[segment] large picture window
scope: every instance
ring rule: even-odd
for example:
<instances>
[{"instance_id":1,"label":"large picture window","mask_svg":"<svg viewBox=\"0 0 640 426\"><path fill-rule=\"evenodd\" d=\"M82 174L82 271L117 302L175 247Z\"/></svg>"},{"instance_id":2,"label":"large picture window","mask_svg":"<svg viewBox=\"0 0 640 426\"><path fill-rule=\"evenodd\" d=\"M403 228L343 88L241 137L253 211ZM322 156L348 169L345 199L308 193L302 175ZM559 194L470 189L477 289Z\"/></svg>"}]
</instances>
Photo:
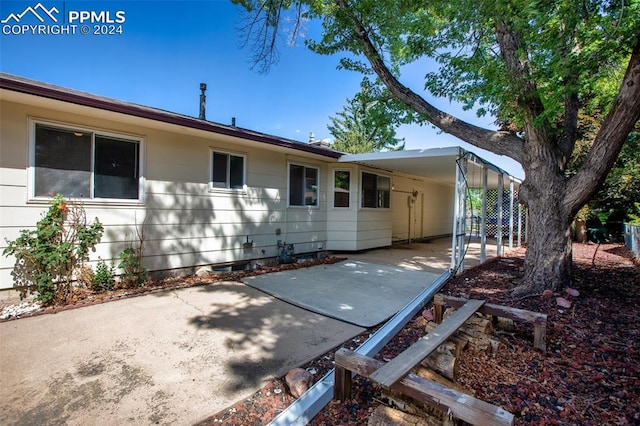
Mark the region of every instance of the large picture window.
<instances>
[{"instance_id":1,"label":"large picture window","mask_svg":"<svg viewBox=\"0 0 640 426\"><path fill-rule=\"evenodd\" d=\"M33 192L36 197L45 197L58 193L66 197L94 199L140 200L140 141L123 137L80 129L65 128L47 124L35 123L33 150L34 181Z\"/></svg>"},{"instance_id":2,"label":"large picture window","mask_svg":"<svg viewBox=\"0 0 640 426\"><path fill-rule=\"evenodd\" d=\"M362 207L367 208L390 208L390 203L391 180L389 177L363 172L362 175Z\"/></svg>"},{"instance_id":3,"label":"large picture window","mask_svg":"<svg viewBox=\"0 0 640 426\"><path fill-rule=\"evenodd\" d=\"M319 172L318 168L294 164L289 164L289 206L318 206L318 180Z\"/></svg>"},{"instance_id":4,"label":"large picture window","mask_svg":"<svg viewBox=\"0 0 640 426\"><path fill-rule=\"evenodd\" d=\"M212 188L235 189L233 190L243 189L245 184L245 157L240 155L236 155L224 152L212 151L211 158L211 178L210 187Z\"/></svg>"},{"instance_id":5,"label":"large picture window","mask_svg":"<svg viewBox=\"0 0 640 426\"><path fill-rule=\"evenodd\" d=\"M350 171L334 171L334 207L343 207L347 208L350 207Z\"/></svg>"}]
</instances>

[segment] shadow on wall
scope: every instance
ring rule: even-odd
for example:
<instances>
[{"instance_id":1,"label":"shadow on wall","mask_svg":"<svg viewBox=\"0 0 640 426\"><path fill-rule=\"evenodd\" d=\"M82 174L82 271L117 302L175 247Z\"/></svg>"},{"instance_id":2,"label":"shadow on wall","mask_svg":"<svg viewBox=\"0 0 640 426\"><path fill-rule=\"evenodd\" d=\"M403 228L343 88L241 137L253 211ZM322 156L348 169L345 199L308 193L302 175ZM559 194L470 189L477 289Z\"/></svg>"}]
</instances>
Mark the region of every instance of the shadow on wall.
<instances>
[{"instance_id":1,"label":"shadow on wall","mask_svg":"<svg viewBox=\"0 0 640 426\"><path fill-rule=\"evenodd\" d=\"M285 226L280 222L282 215L279 197L269 197L268 191L261 189L251 189L246 193L209 192L206 185L183 182L165 183L161 191L147 191L144 210L120 210L122 223L129 223L124 226L106 226L104 240L112 242L111 255L115 260L124 249L131 246L138 247L141 235L144 241L143 254L143 265L157 278L194 272L198 266L264 257L260 247L266 244L265 234L275 235L275 229ZM260 242L252 244L249 251L243 244L257 235L264 235ZM272 254L266 249L267 256ZM276 238L272 238L275 247Z\"/></svg>"}]
</instances>

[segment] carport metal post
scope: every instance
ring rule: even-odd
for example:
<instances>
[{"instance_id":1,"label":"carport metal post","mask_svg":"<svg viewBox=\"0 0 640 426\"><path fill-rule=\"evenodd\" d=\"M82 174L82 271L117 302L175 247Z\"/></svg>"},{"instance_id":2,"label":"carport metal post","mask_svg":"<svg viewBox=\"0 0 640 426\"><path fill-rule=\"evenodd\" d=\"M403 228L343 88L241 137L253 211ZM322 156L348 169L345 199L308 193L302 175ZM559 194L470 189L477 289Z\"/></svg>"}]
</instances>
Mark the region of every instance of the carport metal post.
<instances>
[{"instance_id":1,"label":"carport metal post","mask_svg":"<svg viewBox=\"0 0 640 426\"><path fill-rule=\"evenodd\" d=\"M482 193L480 227L481 248L480 255L480 262L483 263L486 259L486 227L487 205L487 198L488 176L488 168L483 163L482 168Z\"/></svg>"},{"instance_id":2,"label":"carport metal post","mask_svg":"<svg viewBox=\"0 0 640 426\"><path fill-rule=\"evenodd\" d=\"M455 273L464 269L464 237L466 233L466 185L467 163L466 157L459 157L456 161L455 189L453 227L451 262L451 270Z\"/></svg>"},{"instance_id":3,"label":"carport metal post","mask_svg":"<svg viewBox=\"0 0 640 426\"><path fill-rule=\"evenodd\" d=\"M500 173L498 176L498 192L496 201L497 205L496 237L496 242L497 252L496 256L500 256L502 252L502 238L503 236L502 232L503 210L504 184L504 176Z\"/></svg>"},{"instance_id":4,"label":"carport metal post","mask_svg":"<svg viewBox=\"0 0 640 426\"><path fill-rule=\"evenodd\" d=\"M518 202L518 229L517 246L520 247L522 242L522 203Z\"/></svg>"},{"instance_id":5,"label":"carport metal post","mask_svg":"<svg viewBox=\"0 0 640 426\"><path fill-rule=\"evenodd\" d=\"M513 239L514 225L514 179L510 175L509 180L510 201L509 218L509 250L513 250L513 243L514 237Z\"/></svg>"}]
</instances>

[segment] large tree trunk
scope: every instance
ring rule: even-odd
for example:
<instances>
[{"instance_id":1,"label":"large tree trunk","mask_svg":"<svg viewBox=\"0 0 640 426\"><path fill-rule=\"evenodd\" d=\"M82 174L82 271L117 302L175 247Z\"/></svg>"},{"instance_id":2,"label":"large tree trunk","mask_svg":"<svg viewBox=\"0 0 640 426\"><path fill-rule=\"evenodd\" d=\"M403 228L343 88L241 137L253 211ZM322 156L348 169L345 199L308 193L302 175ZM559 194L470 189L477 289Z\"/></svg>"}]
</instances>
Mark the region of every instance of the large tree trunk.
<instances>
[{"instance_id":1,"label":"large tree trunk","mask_svg":"<svg viewBox=\"0 0 640 426\"><path fill-rule=\"evenodd\" d=\"M572 277L572 266L571 225L573 214L563 203L566 195L567 182L558 166L560 153L553 144L542 138L536 138L537 134L533 128L529 133L528 143L531 148L530 155L523 164L527 177L520 188L520 197L529 210L528 221L528 244L525 260L525 272L523 281L515 290L515 294L535 294L547 289L555 290L562 286L570 285Z\"/></svg>"},{"instance_id":2,"label":"large tree trunk","mask_svg":"<svg viewBox=\"0 0 640 426\"><path fill-rule=\"evenodd\" d=\"M557 197L553 194L545 194L529 206L529 229L530 235L525 260L525 273L523 283L515 289L515 294L539 294L546 289L557 290L559 286L569 286L572 278L572 249L570 235L570 219L563 215L557 214Z\"/></svg>"}]
</instances>

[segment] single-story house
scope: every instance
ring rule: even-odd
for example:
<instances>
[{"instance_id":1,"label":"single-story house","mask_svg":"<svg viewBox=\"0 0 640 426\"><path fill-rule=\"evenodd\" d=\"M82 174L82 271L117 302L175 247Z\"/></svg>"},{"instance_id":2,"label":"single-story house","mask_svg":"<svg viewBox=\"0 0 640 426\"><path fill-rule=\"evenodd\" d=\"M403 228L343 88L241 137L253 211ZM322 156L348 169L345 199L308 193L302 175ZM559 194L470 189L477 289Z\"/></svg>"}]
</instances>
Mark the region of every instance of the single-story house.
<instances>
[{"instance_id":1,"label":"single-story house","mask_svg":"<svg viewBox=\"0 0 640 426\"><path fill-rule=\"evenodd\" d=\"M453 234L454 257L461 253L461 236L467 231L469 211L465 192L471 176L477 176L485 196L492 188L510 195L510 244L516 232L514 222L514 198L519 182L496 167L460 147L352 155L346 155L316 143L305 143L60 87L6 74L0 74L0 250L19 235L19 230L33 227L47 209L51 194L58 193L84 206L89 220L97 216L106 230L91 261L117 259L120 252L144 234L144 264L150 273L191 272L197 267L242 264L254 265L277 257L282 247L292 245L295 254L312 255L329 251L354 251L387 246L395 242ZM14 257L0 257L0 290L11 289ZM499 204L500 217L496 223L506 224ZM487 211L474 217L487 218ZM485 201L483 210L492 206Z\"/></svg>"}]
</instances>

